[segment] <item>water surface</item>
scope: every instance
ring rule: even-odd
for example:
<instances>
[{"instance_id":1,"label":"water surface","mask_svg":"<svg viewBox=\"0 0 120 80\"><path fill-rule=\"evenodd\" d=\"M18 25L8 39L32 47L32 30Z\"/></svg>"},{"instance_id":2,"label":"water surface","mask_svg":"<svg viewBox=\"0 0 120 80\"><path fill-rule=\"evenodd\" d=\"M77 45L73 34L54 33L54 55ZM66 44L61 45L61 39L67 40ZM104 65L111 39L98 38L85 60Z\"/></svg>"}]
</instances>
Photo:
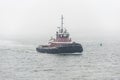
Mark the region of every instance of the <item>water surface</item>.
<instances>
[{"instance_id":1,"label":"water surface","mask_svg":"<svg viewBox=\"0 0 120 80\"><path fill-rule=\"evenodd\" d=\"M35 48L36 48L39 43L35 44L29 43L25 44L26 42L13 41L1 40L0 43L0 80L120 80L120 43L118 42L103 42L103 44L102 46L98 45L101 43L93 41L89 42L82 42L83 47L84 49L84 51L81 56L81 54L68 54L70 55L64 54L45 54L36 52Z\"/></svg>"}]
</instances>

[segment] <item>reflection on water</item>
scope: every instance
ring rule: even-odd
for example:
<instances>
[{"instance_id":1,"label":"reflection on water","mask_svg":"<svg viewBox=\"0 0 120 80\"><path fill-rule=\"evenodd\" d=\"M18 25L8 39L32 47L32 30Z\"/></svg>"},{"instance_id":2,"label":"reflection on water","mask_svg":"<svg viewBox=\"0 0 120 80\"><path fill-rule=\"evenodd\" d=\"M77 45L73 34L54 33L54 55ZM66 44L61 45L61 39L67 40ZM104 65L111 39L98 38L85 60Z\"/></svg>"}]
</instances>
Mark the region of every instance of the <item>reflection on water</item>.
<instances>
[{"instance_id":1,"label":"reflection on water","mask_svg":"<svg viewBox=\"0 0 120 80\"><path fill-rule=\"evenodd\" d=\"M67 54L64 53L60 54L55 54L53 55L60 56L82 56L82 53L71 53Z\"/></svg>"}]
</instances>

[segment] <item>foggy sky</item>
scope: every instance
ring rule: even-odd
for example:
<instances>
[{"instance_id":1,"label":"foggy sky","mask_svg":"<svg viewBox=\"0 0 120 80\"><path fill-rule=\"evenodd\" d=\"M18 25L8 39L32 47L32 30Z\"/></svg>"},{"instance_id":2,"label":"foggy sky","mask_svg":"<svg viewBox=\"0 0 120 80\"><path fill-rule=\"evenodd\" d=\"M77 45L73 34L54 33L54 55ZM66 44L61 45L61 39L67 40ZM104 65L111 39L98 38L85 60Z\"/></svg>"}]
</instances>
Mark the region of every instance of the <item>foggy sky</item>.
<instances>
[{"instance_id":1,"label":"foggy sky","mask_svg":"<svg viewBox=\"0 0 120 80\"><path fill-rule=\"evenodd\" d=\"M54 35L56 30L59 25L60 27L60 18L62 13L64 17L64 27L66 27L70 33L71 35L71 37L97 37L101 36L104 37L111 36L109 37L114 36L118 37L120 33L120 1L118 0L0 0L0 37L3 38L7 38L30 37L49 37Z\"/></svg>"}]
</instances>

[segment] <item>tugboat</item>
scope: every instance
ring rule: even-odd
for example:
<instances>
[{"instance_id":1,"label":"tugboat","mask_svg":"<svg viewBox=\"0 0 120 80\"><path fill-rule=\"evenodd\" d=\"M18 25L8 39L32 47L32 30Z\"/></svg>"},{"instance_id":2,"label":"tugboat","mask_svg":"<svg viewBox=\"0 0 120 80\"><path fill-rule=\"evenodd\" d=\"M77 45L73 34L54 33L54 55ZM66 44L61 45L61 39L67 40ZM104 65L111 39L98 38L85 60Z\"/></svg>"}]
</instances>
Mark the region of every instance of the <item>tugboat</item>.
<instances>
[{"instance_id":1,"label":"tugboat","mask_svg":"<svg viewBox=\"0 0 120 80\"><path fill-rule=\"evenodd\" d=\"M36 49L38 52L45 53L57 54L60 53L72 53L79 52L79 53L83 51L82 45L78 43L72 41L71 38L68 37L70 36L68 32L63 26L63 15L61 15L61 27L58 27L58 31L56 31L56 38L51 38L50 43L49 41L48 45L39 45Z\"/></svg>"}]
</instances>

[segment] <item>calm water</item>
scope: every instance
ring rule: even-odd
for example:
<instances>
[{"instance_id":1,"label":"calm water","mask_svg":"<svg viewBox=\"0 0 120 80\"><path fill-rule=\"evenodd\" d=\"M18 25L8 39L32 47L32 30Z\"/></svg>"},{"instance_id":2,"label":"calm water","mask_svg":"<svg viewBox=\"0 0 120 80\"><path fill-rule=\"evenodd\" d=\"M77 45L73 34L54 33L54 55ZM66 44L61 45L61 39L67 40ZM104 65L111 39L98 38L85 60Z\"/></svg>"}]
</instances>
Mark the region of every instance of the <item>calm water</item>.
<instances>
[{"instance_id":1,"label":"calm water","mask_svg":"<svg viewBox=\"0 0 120 80\"><path fill-rule=\"evenodd\" d=\"M97 42L82 42L83 47L84 49L84 53L83 51L82 55L76 54L71 54L67 55L63 54L62 55L56 54L49 54L37 53L35 49L35 47L40 43L35 44L29 43L26 44L22 42L12 41L2 41L1 39L0 44L0 80L120 80L120 42L103 42L103 46L98 45L101 43Z\"/></svg>"}]
</instances>

